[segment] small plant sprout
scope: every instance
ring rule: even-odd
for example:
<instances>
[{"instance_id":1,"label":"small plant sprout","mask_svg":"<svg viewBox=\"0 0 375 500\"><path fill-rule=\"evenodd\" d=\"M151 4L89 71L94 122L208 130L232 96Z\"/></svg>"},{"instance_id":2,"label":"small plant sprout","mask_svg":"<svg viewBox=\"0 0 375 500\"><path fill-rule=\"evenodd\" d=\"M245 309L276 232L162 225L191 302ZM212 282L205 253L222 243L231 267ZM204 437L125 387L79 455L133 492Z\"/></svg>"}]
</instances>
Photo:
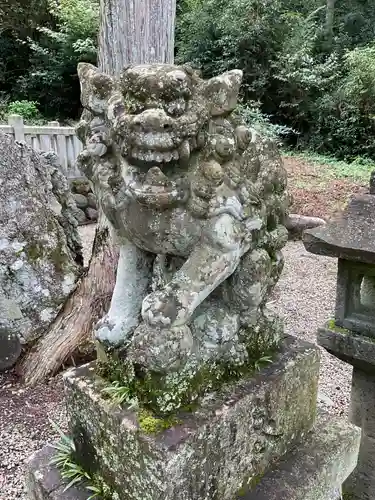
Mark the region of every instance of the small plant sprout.
<instances>
[{"instance_id":1,"label":"small plant sprout","mask_svg":"<svg viewBox=\"0 0 375 500\"><path fill-rule=\"evenodd\" d=\"M102 389L102 393L107 396L108 396L111 401L115 404L121 405L125 403L131 402L131 396L130 392L129 387L123 385L118 381L114 381L108 386Z\"/></svg>"},{"instance_id":2,"label":"small plant sprout","mask_svg":"<svg viewBox=\"0 0 375 500\"><path fill-rule=\"evenodd\" d=\"M108 499L113 498L104 490L109 490L106 485L99 483L97 484L90 474L85 471L82 466L77 463L75 457L76 448L73 440L64 434L64 433L56 423L50 420L51 425L60 437L59 441L56 444L52 445L56 452L56 453L50 462L51 465L55 465L59 470L62 478L68 482L68 483L64 489L64 492L76 484L83 483L85 488L93 494L87 500L92 500L95 498L101 497L104 499Z\"/></svg>"},{"instance_id":3,"label":"small plant sprout","mask_svg":"<svg viewBox=\"0 0 375 500\"><path fill-rule=\"evenodd\" d=\"M268 364L271 364L273 361L271 356L264 356L255 361L254 365L254 369L257 371L259 371L265 366Z\"/></svg>"}]
</instances>

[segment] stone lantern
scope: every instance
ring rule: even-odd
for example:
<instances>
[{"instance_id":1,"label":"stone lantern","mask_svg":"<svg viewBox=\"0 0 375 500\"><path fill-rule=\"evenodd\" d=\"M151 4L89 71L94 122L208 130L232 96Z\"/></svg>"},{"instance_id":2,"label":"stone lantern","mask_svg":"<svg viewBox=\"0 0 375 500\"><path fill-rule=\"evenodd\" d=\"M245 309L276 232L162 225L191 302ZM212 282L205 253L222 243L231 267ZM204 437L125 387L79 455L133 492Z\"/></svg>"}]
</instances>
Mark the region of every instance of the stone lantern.
<instances>
[{"instance_id":1,"label":"stone lantern","mask_svg":"<svg viewBox=\"0 0 375 500\"><path fill-rule=\"evenodd\" d=\"M303 240L306 249L311 253L338 258L337 291L335 313L335 317L318 331L318 344L340 359L351 364L354 368L353 372L350 415L351 422L362 428L361 448L357 467L345 484L345 490L353 500L370 500L374 498L375 486L375 174L371 176L369 194L358 195L353 198L341 215L324 226L304 231Z\"/></svg>"}]
</instances>

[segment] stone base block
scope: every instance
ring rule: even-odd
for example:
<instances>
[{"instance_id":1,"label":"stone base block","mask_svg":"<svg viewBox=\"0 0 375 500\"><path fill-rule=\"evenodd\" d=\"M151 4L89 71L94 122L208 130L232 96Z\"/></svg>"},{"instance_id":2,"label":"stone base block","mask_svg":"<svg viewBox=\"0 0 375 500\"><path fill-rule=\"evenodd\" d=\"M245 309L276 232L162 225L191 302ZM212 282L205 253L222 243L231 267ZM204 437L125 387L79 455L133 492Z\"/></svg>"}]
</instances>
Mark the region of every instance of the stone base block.
<instances>
[{"instance_id":1,"label":"stone base block","mask_svg":"<svg viewBox=\"0 0 375 500\"><path fill-rule=\"evenodd\" d=\"M360 429L341 418L334 418L321 415L317 420L314 430L294 450L287 454L283 460L278 463L275 469L266 474L255 488L240 498L244 500L341 500L341 485L356 467L360 441Z\"/></svg>"},{"instance_id":2,"label":"stone base block","mask_svg":"<svg viewBox=\"0 0 375 500\"><path fill-rule=\"evenodd\" d=\"M357 467L345 484L345 490L352 500L373 500L375 496L375 394L375 375L364 372L354 367L353 373L351 399L350 416L351 422L362 429L361 445Z\"/></svg>"},{"instance_id":3,"label":"stone base block","mask_svg":"<svg viewBox=\"0 0 375 500\"><path fill-rule=\"evenodd\" d=\"M344 490L347 496L351 500L373 500L375 496L375 439L374 439L362 434L358 463L357 467L353 473L344 484Z\"/></svg>"},{"instance_id":4,"label":"stone base block","mask_svg":"<svg viewBox=\"0 0 375 500\"><path fill-rule=\"evenodd\" d=\"M226 386L220 392L206 396L196 412L177 415L179 424L156 435L145 434L140 428L137 414L133 411L114 407L102 396L103 381L95 375L94 367L89 365L70 371L65 378L67 405L71 431L80 463L92 474L96 474L124 500L214 500L233 500L244 485L265 472L271 464L281 457L312 428L315 419L319 363L319 351L313 345L288 337L273 363L254 376Z\"/></svg>"},{"instance_id":5,"label":"stone base block","mask_svg":"<svg viewBox=\"0 0 375 500\"><path fill-rule=\"evenodd\" d=\"M273 470L262 477L258 477L258 485L253 484L253 490L243 494L236 500L340 500L341 484L355 467L357 458L360 436L360 430L340 418L329 418L325 415L321 415L318 419L314 430L307 434L300 445L296 446ZM27 481L29 500L88 500L90 493L82 486L75 486L65 491L65 484L56 468L49 464L56 450L47 445L43 450L35 454L30 461ZM120 500L127 500L126 496L122 495ZM221 497L212 497L208 500L215 498L221 500Z\"/></svg>"},{"instance_id":6,"label":"stone base block","mask_svg":"<svg viewBox=\"0 0 375 500\"><path fill-rule=\"evenodd\" d=\"M63 480L58 469L50 463L56 452L52 446L47 445L41 450L34 454L29 461L26 482L27 491L29 500L88 500L92 494L86 489L84 485L73 486L67 490L66 488L68 483Z\"/></svg>"}]
</instances>

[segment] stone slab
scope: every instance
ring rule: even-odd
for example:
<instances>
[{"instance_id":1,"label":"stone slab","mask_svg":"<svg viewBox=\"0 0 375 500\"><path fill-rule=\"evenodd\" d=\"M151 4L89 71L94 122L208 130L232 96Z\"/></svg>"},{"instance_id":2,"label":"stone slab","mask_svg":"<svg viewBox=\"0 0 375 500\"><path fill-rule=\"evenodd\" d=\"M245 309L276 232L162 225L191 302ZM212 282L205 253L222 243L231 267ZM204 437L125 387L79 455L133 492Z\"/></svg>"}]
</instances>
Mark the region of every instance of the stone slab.
<instances>
[{"instance_id":1,"label":"stone slab","mask_svg":"<svg viewBox=\"0 0 375 500\"><path fill-rule=\"evenodd\" d=\"M77 486L73 486L66 490L67 483L63 480L59 471L56 467L50 463L56 452L56 451L51 445L47 445L41 450L37 452L30 458L27 469L26 485L28 496L28 500L88 500L92 494L82 485Z\"/></svg>"},{"instance_id":2,"label":"stone slab","mask_svg":"<svg viewBox=\"0 0 375 500\"><path fill-rule=\"evenodd\" d=\"M375 343L374 339L353 333L339 328L334 330L330 328L323 327L318 329L317 340L319 345L335 356L344 361L365 372L375 374Z\"/></svg>"},{"instance_id":3,"label":"stone slab","mask_svg":"<svg viewBox=\"0 0 375 500\"><path fill-rule=\"evenodd\" d=\"M288 231L288 236L290 240L294 240L301 239L302 235L305 230L310 229L317 227L323 226L326 224L325 220L317 217L300 215L298 214L289 214L285 222L285 226Z\"/></svg>"},{"instance_id":4,"label":"stone slab","mask_svg":"<svg viewBox=\"0 0 375 500\"><path fill-rule=\"evenodd\" d=\"M136 413L113 406L102 395L102 380L95 376L93 366L89 365L68 372L65 378L66 399L71 431L80 461L89 472L100 475L106 483L119 494L126 495L127 500L173 500L180 498L187 500L200 500L218 498L222 500L232 500L241 488L245 480L264 473L271 463L278 459L313 426L316 406L319 365L319 352L316 346L288 337L273 363L253 377L224 387L221 392L207 396L194 413L178 415L180 424L157 435L147 435L140 430Z\"/></svg>"},{"instance_id":5,"label":"stone slab","mask_svg":"<svg viewBox=\"0 0 375 500\"><path fill-rule=\"evenodd\" d=\"M375 488L375 374L366 373L354 367L353 373L351 397L350 410L350 421L362 429L360 452L357 466L354 472L345 484L346 492L350 493L352 499L357 500L373 500Z\"/></svg>"},{"instance_id":6,"label":"stone slab","mask_svg":"<svg viewBox=\"0 0 375 500\"><path fill-rule=\"evenodd\" d=\"M255 488L241 497L241 500L333 500L340 499L341 485L354 469L357 462L361 433L359 428L349 423L346 419L328 416L327 414L321 414L318 418L315 427L298 446L281 461L277 465L274 469L265 475Z\"/></svg>"},{"instance_id":7,"label":"stone slab","mask_svg":"<svg viewBox=\"0 0 375 500\"><path fill-rule=\"evenodd\" d=\"M365 435L362 433L361 445L360 446L358 464L353 473L344 484L344 490L347 497L351 500L374 500L375 490L375 439Z\"/></svg>"}]
</instances>

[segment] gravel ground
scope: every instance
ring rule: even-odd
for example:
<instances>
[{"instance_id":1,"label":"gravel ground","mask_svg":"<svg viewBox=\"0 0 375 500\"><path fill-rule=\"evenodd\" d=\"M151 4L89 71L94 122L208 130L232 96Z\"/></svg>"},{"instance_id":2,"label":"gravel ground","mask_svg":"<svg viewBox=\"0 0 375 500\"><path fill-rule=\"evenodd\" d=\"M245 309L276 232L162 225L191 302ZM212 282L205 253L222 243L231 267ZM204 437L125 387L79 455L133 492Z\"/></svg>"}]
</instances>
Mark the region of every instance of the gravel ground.
<instances>
[{"instance_id":1,"label":"gravel ground","mask_svg":"<svg viewBox=\"0 0 375 500\"><path fill-rule=\"evenodd\" d=\"M285 264L283 275L276 287L272 307L284 317L286 333L308 341L315 343L317 328L333 317L336 289L337 260L331 258L314 255L307 252L301 242L289 242L284 250ZM351 366L340 361L321 349L321 362L319 396L319 402L331 413L342 415L347 415L350 398L351 378L352 370Z\"/></svg>"},{"instance_id":2,"label":"gravel ground","mask_svg":"<svg viewBox=\"0 0 375 500\"><path fill-rule=\"evenodd\" d=\"M32 453L42 447L46 442L55 440L56 436L48 420L50 418L64 428L65 422L61 376L56 377L47 384L31 389L26 389L17 379L13 373L0 374L0 500L26 499L23 483L25 470L25 462ZM332 316L335 294L336 265L333 259L315 256L307 253L300 242L289 242L284 252L286 260L284 273L275 291L272 305L285 319L286 332L315 343L316 329ZM347 413L350 390L351 369L323 351L322 356L319 399L329 412L342 415ZM93 226L83 226L81 230L81 234L86 243L85 256L87 261L94 230Z\"/></svg>"}]
</instances>

